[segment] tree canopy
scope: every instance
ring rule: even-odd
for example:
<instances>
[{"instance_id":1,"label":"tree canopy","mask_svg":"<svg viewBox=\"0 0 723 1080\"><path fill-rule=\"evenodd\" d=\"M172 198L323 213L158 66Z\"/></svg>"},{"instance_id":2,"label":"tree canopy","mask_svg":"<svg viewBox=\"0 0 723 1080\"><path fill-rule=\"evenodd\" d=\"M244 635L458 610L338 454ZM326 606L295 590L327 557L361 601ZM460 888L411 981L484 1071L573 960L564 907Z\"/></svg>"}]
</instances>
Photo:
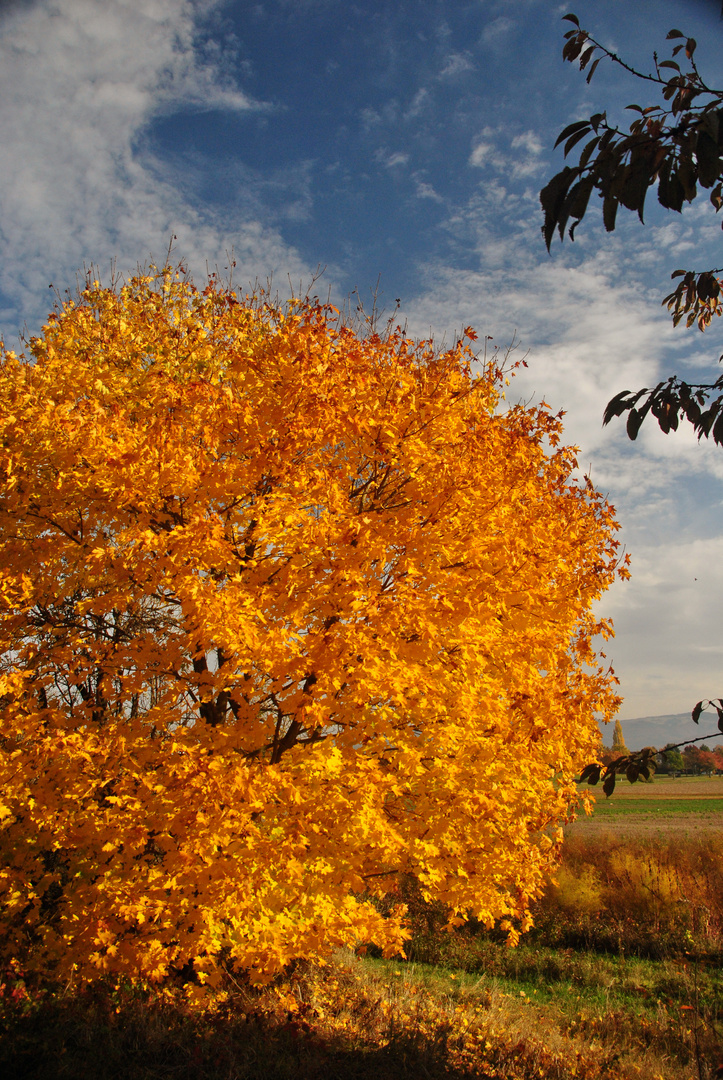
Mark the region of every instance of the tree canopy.
<instances>
[{"instance_id":1,"label":"tree canopy","mask_svg":"<svg viewBox=\"0 0 723 1080\"><path fill-rule=\"evenodd\" d=\"M610 122L605 111L566 126L554 145L564 144L565 157L582 143L577 166L566 165L539 193L544 214L543 235L549 251L555 232L572 240L587 211L592 193L598 193L605 230L614 231L619 206L637 213L642 222L649 188L656 187L659 205L678 213L697 197L699 188L705 190L716 213L723 207L723 91L709 86L695 63L696 40L673 28L666 37L673 43L671 58L660 61L656 53L651 73L639 72L581 28L575 14L563 16L574 27L566 32L562 58L571 63L578 62L589 83L602 59L609 60L658 91L663 102L642 106L634 103L627 107L636 115L627 130ZM682 418L691 423L700 437L709 437L723 445L723 375L707 383L692 383L673 375L652 388L621 391L606 405L604 423L627 412L627 435L634 440L645 417L650 413L665 433L676 430ZM704 331L721 312L722 267L702 269L677 268L670 274L676 285L663 300L676 326L682 321Z\"/></svg>"},{"instance_id":2,"label":"tree canopy","mask_svg":"<svg viewBox=\"0 0 723 1080\"><path fill-rule=\"evenodd\" d=\"M0 944L3 954L78 980L109 972L155 979L192 966L197 981L214 983L221 963L265 981L291 960L370 940L398 952L405 938L403 909L383 918L372 902L402 872L416 875L425 896L447 904L453 919L499 920L514 938L555 861L559 829L578 803L574 777L598 741L594 713L609 717L618 705L613 674L593 645L611 629L591 605L626 567L619 559L612 508L576 471L575 454L560 443L560 422L544 407L502 406L506 373L496 357L478 365L467 337L445 352L407 340L399 329L360 336L331 309L309 299L280 306L264 295L240 297L212 278L203 292L167 267L106 288L95 282L52 314L25 356L4 351L0 368L0 707L3 715L0 748Z\"/></svg>"}]
</instances>

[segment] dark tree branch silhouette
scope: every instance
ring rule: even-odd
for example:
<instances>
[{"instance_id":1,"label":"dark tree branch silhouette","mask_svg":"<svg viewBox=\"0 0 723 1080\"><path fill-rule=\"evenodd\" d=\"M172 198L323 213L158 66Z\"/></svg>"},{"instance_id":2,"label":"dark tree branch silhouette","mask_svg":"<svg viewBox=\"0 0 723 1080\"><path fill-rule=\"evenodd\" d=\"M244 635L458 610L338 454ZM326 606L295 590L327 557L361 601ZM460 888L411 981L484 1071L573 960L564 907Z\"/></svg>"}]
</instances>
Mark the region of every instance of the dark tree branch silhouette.
<instances>
[{"instance_id":1,"label":"dark tree branch silhouette","mask_svg":"<svg viewBox=\"0 0 723 1080\"><path fill-rule=\"evenodd\" d=\"M566 126L554 145L564 144L565 157L580 143L584 143L576 166L565 165L539 193L545 220L541 229L549 251L555 233L574 241L575 231L587 212L594 191L601 201L603 222L608 233L615 230L619 206L637 213L642 223L648 189L657 186L658 203L677 214L698 195L698 188L709 191L709 200L717 213L723 205L723 91L709 86L695 63L696 40L673 28L666 37L674 43L670 59L660 60L655 52L650 74L637 70L582 29L575 14L563 16L574 28L566 32L562 58L586 71L588 84L602 59L610 60L640 81L658 87L663 103L644 106L633 104L626 107L637 116L626 131L610 122L605 111ZM712 437L717 444L723 444L723 375L706 382L694 383L672 375L652 388L620 391L605 408L603 424L627 412L627 435L634 440L646 416L652 415L664 433L676 430L683 419L692 424L699 437ZM672 321L705 330L722 311L723 266L711 269L675 269L671 275L677 285L662 301L671 313Z\"/></svg>"}]
</instances>

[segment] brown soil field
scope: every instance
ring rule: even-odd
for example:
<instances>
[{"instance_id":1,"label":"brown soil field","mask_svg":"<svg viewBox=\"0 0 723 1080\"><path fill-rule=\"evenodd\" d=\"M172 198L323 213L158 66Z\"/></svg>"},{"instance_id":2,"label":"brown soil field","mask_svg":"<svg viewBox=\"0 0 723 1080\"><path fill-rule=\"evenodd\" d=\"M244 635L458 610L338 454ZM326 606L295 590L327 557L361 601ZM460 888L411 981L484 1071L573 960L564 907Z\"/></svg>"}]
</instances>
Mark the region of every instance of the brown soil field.
<instances>
[{"instance_id":1,"label":"brown soil field","mask_svg":"<svg viewBox=\"0 0 723 1080\"><path fill-rule=\"evenodd\" d=\"M616 800L663 799L720 798L723 811L723 776L685 776L677 778L662 776L654 778L652 783L638 782L632 785L624 779L618 781L613 795L607 801L601 790L597 801L612 803Z\"/></svg>"},{"instance_id":2,"label":"brown soil field","mask_svg":"<svg viewBox=\"0 0 723 1080\"><path fill-rule=\"evenodd\" d=\"M682 815L669 816L659 821L643 814L632 814L619 818L600 818L578 819L564 828L565 835L583 834L587 836L595 835L638 836L652 837L659 836L663 838L678 834L681 838L702 836L723 831L723 811L717 814L704 816Z\"/></svg>"}]
</instances>

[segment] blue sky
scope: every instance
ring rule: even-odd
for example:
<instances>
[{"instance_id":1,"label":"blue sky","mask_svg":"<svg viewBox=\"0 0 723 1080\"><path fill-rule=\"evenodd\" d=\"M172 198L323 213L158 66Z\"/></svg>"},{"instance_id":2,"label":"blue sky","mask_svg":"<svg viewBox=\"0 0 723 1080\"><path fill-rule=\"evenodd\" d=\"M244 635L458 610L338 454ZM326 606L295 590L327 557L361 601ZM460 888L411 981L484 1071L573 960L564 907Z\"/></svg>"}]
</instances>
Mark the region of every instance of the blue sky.
<instances>
[{"instance_id":1,"label":"blue sky","mask_svg":"<svg viewBox=\"0 0 723 1080\"><path fill-rule=\"evenodd\" d=\"M606 649L621 680L623 718L687 711L698 698L723 695L723 558L723 451L698 443L689 431L667 438L645 425L636 444L627 443L621 423L602 430L604 404L618 390L649 385L666 373L711 372L723 348L721 331L674 331L660 305L673 268L720 266L720 228L703 197L679 216L663 214L651 201L645 227L627 214L612 237L592 218L580 227L575 244L556 244L548 256L540 235L539 189L563 163L553 141L564 125L603 109L620 118L627 103L652 104L645 87L602 63L591 85L561 57L564 13L573 9L586 29L648 71L654 47L665 57L665 34L674 26L698 38L698 61L714 85L723 86L723 21L713 0L570 0L570 7L546 0L263 0L259 3L215 0L0 0L0 324L8 347L15 347L19 329L38 330L56 289L75 288L77 270L94 263L107 278L112 260L123 274L148 261L163 259L171 237L198 280L234 255L239 286L271 277L282 296L325 271L315 290L339 303L356 289L367 304L378 281L381 304L392 310L398 297L410 333L448 341L470 323L502 349L515 339L529 366L511 387L513 399L540 399L565 412L567 440L580 447L579 462L616 506L634 577L606 595L599 612L614 619L617 637Z\"/></svg>"}]
</instances>

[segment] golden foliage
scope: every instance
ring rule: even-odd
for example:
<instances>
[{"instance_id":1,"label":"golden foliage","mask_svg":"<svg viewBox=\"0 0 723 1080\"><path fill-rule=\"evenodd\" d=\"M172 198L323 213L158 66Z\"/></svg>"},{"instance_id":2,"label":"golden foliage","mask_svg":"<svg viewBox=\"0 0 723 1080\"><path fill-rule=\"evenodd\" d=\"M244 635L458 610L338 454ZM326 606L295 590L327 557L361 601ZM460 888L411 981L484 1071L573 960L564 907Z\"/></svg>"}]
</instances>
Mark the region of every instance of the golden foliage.
<instances>
[{"instance_id":1,"label":"golden foliage","mask_svg":"<svg viewBox=\"0 0 723 1080\"><path fill-rule=\"evenodd\" d=\"M463 343L441 355L394 332L362 338L317 303L293 301L282 311L264 296L240 299L213 280L202 293L168 268L109 289L96 282L51 317L27 357L4 353L0 375L1 700L1 923L6 955L29 951L34 963L83 979L108 971L157 979L192 962L200 982L215 983L219 963L245 968L263 982L293 959L370 939L397 953L405 940L402 910L382 919L370 901L398 871L415 873L427 895L486 922L524 915L555 859L559 824L577 803L573 776L596 746L595 710L608 717L616 706L613 673L600 666L591 639L611 631L590 609L618 571L612 510L589 483L574 480L575 453L559 445L560 422L543 407L499 409L504 375L495 362L480 366Z\"/></svg>"}]
</instances>

